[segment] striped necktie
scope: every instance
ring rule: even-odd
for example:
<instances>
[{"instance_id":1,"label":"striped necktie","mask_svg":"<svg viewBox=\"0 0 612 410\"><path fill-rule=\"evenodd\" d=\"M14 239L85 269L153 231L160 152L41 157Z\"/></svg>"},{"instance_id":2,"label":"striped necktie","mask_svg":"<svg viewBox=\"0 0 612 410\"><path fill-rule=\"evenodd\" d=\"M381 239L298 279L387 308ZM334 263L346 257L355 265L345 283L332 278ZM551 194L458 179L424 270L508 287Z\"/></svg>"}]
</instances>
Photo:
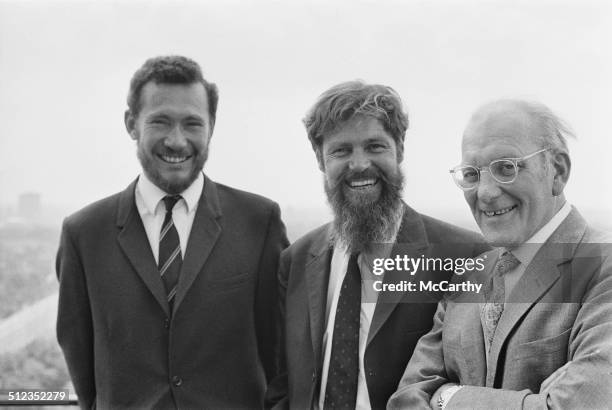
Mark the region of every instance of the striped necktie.
<instances>
[{"instance_id":1,"label":"striped necktie","mask_svg":"<svg viewBox=\"0 0 612 410\"><path fill-rule=\"evenodd\" d=\"M176 288L182 264L182 260L180 244L178 232L174 224L172 216L172 210L175 205L182 197L179 194L174 196L165 196L163 200L166 208L166 212L159 239L159 250L158 267L166 292L168 302L172 310L174 298L176 294Z\"/></svg>"},{"instance_id":2,"label":"striped necktie","mask_svg":"<svg viewBox=\"0 0 612 410\"><path fill-rule=\"evenodd\" d=\"M505 283L504 274L516 268L521 262L510 252L506 251L501 256L496 263L490 283L485 295L486 302L483 307L481 313L481 319L483 326L484 333L489 349L492 343L495 331L504 309L505 297Z\"/></svg>"},{"instance_id":3,"label":"striped necktie","mask_svg":"<svg viewBox=\"0 0 612 410\"><path fill-rule=\"evenodd\" d=\"M347 272L342 283L335 316L332 345L324 403L324 409L354 409L356 404L359 367L359 342L361 299L361 275L357 260L358 254L352 254L349 259Z\"/></svg>"}]
</instances>

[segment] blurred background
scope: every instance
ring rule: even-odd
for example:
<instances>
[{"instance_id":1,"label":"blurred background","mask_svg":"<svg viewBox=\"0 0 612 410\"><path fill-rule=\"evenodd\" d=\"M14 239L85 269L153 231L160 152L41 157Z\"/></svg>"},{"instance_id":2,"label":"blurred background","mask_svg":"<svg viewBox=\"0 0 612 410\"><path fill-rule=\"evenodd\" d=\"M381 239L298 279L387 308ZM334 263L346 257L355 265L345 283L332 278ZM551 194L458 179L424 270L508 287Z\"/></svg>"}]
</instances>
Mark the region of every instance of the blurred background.
<instances>
[{"instance_id":1,"label":"blurred background","mask_svg":"<svg viewBox=\"0 0 612 410\"><path fill-rule=\"evenodd\" d=\"M56 388L68 386L69 380L54 334L57 294L54 262L61 220L86 204L124 189L140 172L135 145L124 130L123 115L130 77L149 56L181 53L200 62L206 78L218 84L221 99L206 172L213 180L269 197L280 203L291 240L330 219L322 185L322 178L300 119L322 91L339 82L358 78L392 86L401 94L411 119L402 167L406 175L405 201L419 211L471 229L477 229L460 192L454 185L447 170L460 162L460 139L470 114L483 102L501 97L521 97L545 102L574 128L579 140L569 142L573 166L566 196L594 226L612 230L612 192L608 167L612 145L608 130L612 101L612 5L604 1L486 1L482 0L398 1L237 1L0 1L0 388L37 387Z\"/></svg>"}]
</instances>

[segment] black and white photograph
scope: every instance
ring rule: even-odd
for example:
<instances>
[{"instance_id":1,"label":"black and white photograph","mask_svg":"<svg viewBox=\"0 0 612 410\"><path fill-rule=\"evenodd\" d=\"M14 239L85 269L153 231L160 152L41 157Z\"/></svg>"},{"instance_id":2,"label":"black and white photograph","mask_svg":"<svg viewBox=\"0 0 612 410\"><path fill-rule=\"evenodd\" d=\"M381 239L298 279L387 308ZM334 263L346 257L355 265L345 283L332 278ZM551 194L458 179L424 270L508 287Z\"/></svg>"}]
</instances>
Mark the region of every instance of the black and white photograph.
<instances>
[{"instance_id":1,"label":"black and white photograph","mask_svg":"<svg viewBox=\"0 0 612 410\"><path fill-rule=\"evenodd\" d=\"M602 0L437 0L295 0L133 0L0 0L0 399L0 407L172 409L490 409L608 409L612 400L612 204L610 116L612 109L612 3Z\"/></svg>"}]
</instances>

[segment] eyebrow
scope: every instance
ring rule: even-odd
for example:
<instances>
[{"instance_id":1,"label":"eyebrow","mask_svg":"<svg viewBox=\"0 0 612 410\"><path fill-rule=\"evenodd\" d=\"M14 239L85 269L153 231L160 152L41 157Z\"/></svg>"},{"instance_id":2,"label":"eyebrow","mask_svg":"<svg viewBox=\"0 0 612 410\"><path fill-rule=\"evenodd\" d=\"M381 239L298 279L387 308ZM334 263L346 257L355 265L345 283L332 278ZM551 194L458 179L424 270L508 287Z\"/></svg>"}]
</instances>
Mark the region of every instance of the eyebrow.
<instances>
[{"instance_id":1,"label":"eyebrow","mask_svg":"<svg viewBox=\"0 0 612 410\"><path fill-rule=\"evenodd\" d=\"M504 156L500 157L497 157L484 162L473 161L469 162L462 162L461 165L464 166L478 166L478 164L484 165L488 165L493 162L495 161L504 160L519 160L523 157L509 156Z\"/></svg>"},{"instance_id":2,"label":"eyebrow","mask_svg":"<svg viewBox=\"0 0 612 410\"><path fill-rule=\"evenodd\" d=\"M155 112L150 114L145 118L150 119L162 118L167 119L170 117L167 114L159 112Z\"/></svg>"},{"instance_id":3,"label":"eyebrow","mask_svg":"<svg viewBox=\"0 0 612 410\"><path fill-rule=\"evenodd\" d=\"M387 143L386 138L382 135L377 134L365 140L366 143L375 142L383 142Z\"/></svg>"},{"instance_id":4,"label":"eyebrow","mask_svg":"<svg viewBox=\"0 0 612 410\"><path fill-rule=\"evenodd\" d=\"M190 115L186 117L185 120L197 120L203 122L205 122L204 118L198 115Z\"/></svg>"}]
</instances>

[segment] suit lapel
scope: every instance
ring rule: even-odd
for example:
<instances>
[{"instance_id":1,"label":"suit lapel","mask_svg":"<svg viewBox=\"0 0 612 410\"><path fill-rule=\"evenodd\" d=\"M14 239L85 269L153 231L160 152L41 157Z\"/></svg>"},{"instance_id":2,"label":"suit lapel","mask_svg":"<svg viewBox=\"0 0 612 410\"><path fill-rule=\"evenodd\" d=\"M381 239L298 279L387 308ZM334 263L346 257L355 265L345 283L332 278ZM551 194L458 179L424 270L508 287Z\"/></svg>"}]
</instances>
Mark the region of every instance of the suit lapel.
<instances>
[{"instance_id":1,"label":"suit lapel","mask_svg":"<svg viewBox=\"0 0 612 410\"><path fill-rule=\"evenodd\" d=\"M420 215L404 203L404 211L400 228L394 245L391 252L390 258L395 258L396 255L403 255L407 253L414 253L415 257L428 247L428 241L426 231ZM368 334L368 345L373 339L387 320L400 301L404 296L406 292L382 292L379 295ZM405 272L398 272L394 270L386 272L383 279L383 283L401 283L405 278Z\"/></svg>"},{"instance_id":2,"label":"suit lapel","mask_svg":"<svg viewBox=\"0 0 612 410\"><path fill-rule=\"evenodd\" d=\"M471 320L466 320L464 329L462 335L461 346L464 356L465 364L469 367L466 373L468 380L462 384L468 384L474 386L483 386L487 373L487 363L480 357L486 357L484 339L482 332L482 327L480 324L480 304L469 302L464 305L467 310L466 315Z\"/></svg>"},{"instance_id":3,"label":"suit lapel","mask_svg":"<svg viewBox=\"0 0 612 410\"><path fill-rule=\"evenodd\" d=\"M485 344L480 312L485 300L483 292L474 294L467 292L461 294L462 298L454 305L454 309L459 309L462 320L461 325L462 330L461 335L461 343L464 356L464 360L468 369L466 373L468 379L462 384L467 384L477 386L484 386L487 374L487 368L486 359ZM485 267L481 272L477 272L464 279L481 284L485 286L495 265L496 257L495 252L487 252L486 257Z\"/></svg>"},{"instance_id":4,"label":"suit lapel","mask_svg":"<svg viewBox=\"0 0 612 410\"><path fill-rule=\"evenodd\" d=\"M484 386L487 370L486 361L482 360L486 356L483 332L480 320L480 304L472 301L462 304L461 310L463 310L464 317L461 342L463 355L463 359L468 368L465 374L468 378L464 381L463 379L461 384L480 386Z\"/></svg>"},{"instance_id":5,"label":"suit lapel","mask_svg":"<svg viewBox=\"0 0 612 410\"><path fill-rule=\"evenodd\" d=\"M179 279L174 307L174 311L176 312L193 282L202 269L220 235L222 229L219 220L222 215L215 183L205 176L203 192L200 198L190 234Z\"/></svg>"},{"instance_id":6,"label":"suit lapel","mask_svg":"<svg viewBox=\"0 0 612 410\"><path fill-rule=\"evenodd\" d=\"M498 364L490 367L487 373L486 386L493 386L497 370L500 366L498 359L503 346L509 334L531 307L539 302L560 277L560 265L572 259L578 243L586 231L586 223L574 208L567 217L535 255L509 296L510 303L506 303L495 333L490 352L489 362Z\"/></svg>"},{"instance_id":7,"label":"suit lapel","mask_svg":"<svg viewBox=\"0 0 612 410\"><path fill-rule=\"evenodd\" d=\"M312 343L316 367L322 363L321 353L326 311L328 286L330 271L332 249L330 245L329 229L323 231L320 237L315 239L310 249L310 259L307 263L305 269L305 274L308 287L309 314Z\"/></svg>"},{"instance_id":8,"label":"suit lapel","mask_svg":"<svg viewBox=\"0 0 612 410\"><path fill-rule=\"evenodd\" d=\"M118 236L118 243L125 253L130 262L149 290L167 315L170 313L165 291L155 261L147 236L135 203L135 192L136 180L125 190L121 194L119 198L117 217L117 225L120 229Z\"/></svg>"}]
</instances>

